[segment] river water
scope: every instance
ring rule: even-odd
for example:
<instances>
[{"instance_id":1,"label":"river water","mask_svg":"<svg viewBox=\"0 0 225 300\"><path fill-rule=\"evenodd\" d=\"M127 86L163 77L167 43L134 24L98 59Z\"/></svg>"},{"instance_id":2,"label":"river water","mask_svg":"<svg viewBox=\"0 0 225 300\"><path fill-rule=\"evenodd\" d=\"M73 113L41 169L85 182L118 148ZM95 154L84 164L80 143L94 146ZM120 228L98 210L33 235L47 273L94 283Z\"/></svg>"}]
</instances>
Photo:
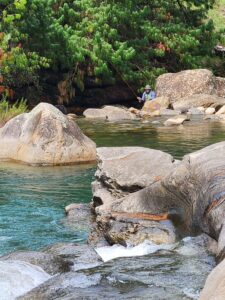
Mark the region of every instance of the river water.
<instances>
[{"instance_id":1,"label":"river water","mask_svg":"<svg viewBox=\"0 0 225 300\"><path fill-rule=\"evenodd\" d=\"M79 203L88 203L91 198L91 183L93 179L96 165L91 164L75 166L51 167L32 167L10 163L1 163L0 169L0 255L10 252L20 250L38 250L48 245L60 242L84 242L88 236L87 228L70 226L64 215L64 207L72 202ZM196 296L213 264L213 259L207 253L201 257L197 254L184 257L176 251L133 258L120 258L109 262L95 272L106 274L113 285L122 287L123 295L114 299L196 299ZM166 151L178 159L189 153L213 143L225 140L225 123L208 121L197 118L193 118L192 122L187 122L184 126L172 127L164 127L160 118L158 123L136 121L119 123L110 123L91 121L80 119L78 122L84 133L94 140L98 147L105 146L143 146ZM173 292L179 289L180 285L184 286L186 282L192 282L193 292L187 283L187 290L179 294ZM134 286L136 293L130 298L128 289ZM138 290L146 288L145 296L138 296ZM156 297L160 289L161 298ZM155 275L154 286L152 279ZM124 266L121 262L127 261Z\"/></svg>"}]
</instances>

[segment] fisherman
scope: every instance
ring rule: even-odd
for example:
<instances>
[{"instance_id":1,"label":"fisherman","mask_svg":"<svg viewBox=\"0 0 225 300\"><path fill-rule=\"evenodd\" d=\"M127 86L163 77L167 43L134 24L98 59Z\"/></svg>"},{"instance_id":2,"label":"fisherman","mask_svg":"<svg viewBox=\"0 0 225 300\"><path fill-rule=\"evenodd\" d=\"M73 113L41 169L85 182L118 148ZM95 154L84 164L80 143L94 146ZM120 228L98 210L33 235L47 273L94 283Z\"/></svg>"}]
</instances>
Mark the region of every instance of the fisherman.
<instances>
[{"instance_id":1,"label":"fisherman","mask_svg":"<svg viewBox=\"0 0 225 300\"><path fill-rule=\"evenodd\" d=\"M156 98L156 94L155 91L152 90L150 86L151 85L146 85L145 90L144 88L144 92L142 96L143 97L137 97L137 99L140 103L144 103L145 101L154 100L152 99Z\"/></svg>"}]
</instances>

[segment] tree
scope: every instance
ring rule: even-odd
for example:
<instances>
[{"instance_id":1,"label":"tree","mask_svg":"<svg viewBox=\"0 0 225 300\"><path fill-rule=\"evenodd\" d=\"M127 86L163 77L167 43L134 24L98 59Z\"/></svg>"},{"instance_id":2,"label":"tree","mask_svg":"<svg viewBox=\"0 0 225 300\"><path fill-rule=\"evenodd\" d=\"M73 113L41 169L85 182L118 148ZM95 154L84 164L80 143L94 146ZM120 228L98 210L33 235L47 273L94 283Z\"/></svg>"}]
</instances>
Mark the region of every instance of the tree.
<instances>
[{"instance_id":1,"label":"tree","mask_svg":"<svg viewBox=\"0 0 225 300\"><path fill-rule=\"evenodd\" d=\"M22 42L24 54L35 53L36 62L32 66L41 67L40 57L48 59L42 63L50 62L51 69L68 74L65 78L66 83L64 86L69 87L74 82L82 90L84 86L84 80L86 76L91 76L97 81L115 82L117 80L127 81L134 85L140 86L147 82L154 83L155 77L167 71L177 71L188 68L195 68L204 66L204 61L212 55L212 50L218 38L218 34L214 31L213 22L207 19L207 13L210 7L214 4L214 0L191 0L187 1L173 0L74 0L19 0L5 1L5 15L2 28L12 32L17 43ZM11 25L6 27L7 19ZM14 3L9 7L8 2Z\"/></svg>"}]
</instances>

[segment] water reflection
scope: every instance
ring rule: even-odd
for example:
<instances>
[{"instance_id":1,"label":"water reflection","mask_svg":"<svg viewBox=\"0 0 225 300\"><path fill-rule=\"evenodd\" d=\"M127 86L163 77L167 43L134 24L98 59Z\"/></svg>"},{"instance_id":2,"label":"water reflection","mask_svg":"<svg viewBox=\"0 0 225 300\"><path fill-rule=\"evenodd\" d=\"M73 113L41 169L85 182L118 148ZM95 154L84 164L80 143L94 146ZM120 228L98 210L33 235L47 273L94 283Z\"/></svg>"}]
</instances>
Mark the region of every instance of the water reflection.
<instances>
[{"instance_id":1,"label":"water reflection","mask_svg":"<svg viewBox=\"0 0 225 300\"><path fill-rule=\"evenodd\" d=\"M181 158L186 154L200 149L213 143L225 140L225 124L221 122L216 122L209 120L203 120L202 117L192 117L191 122L187 122L180 126L164 127L163 122L167 119L164 117L156 119L160 122L157 124L153 124L151 119L146 123L141 123L140 121L136 121L121 123L114 123L80 119L79 124L86 134L94 140L99 147L104 146L140 146L163 150L170 153L176 158Z\"/></svg>"}]
</instances>

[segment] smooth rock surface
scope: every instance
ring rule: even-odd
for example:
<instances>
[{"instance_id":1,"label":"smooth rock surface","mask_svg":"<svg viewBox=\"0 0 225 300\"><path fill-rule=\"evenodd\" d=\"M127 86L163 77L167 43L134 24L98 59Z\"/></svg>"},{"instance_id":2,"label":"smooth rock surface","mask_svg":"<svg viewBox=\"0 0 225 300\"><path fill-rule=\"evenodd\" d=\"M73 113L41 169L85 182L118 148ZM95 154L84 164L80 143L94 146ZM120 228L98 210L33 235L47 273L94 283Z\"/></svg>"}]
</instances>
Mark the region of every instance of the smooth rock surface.
<instances>
[{"instance_id":1,"label":"smooth rock surface","mask_svg":"<svg viewBox=\"0 0 225 300\"><path fill-rule=\"evenodd\" d=\"M170 163L166 168L160 159L156 160L151 174L148 178L152 178L151 183L147 182L146 186L138 189L127 189L127 194L120 192L119 184L115 184L118 177L123 178L123 174L127 176L125 167L120 168L121 161L114 160L113 171L111 175L107 175L106 170L108 173L107 151L102 153L106 160L106 164L100 162L99 169L97 172L96 181L97 186L93 192L93 199L95 211L98 215L111 214L114 219L114 213L137 214L146 214L137 217L141 219L158 220L165 220L169 219L176 223L183 234L194 234L204 232L217 241L225 218L225 187L224 183L225 173L225 142L221 142L207 147L185 156L181 162ZM164 170L159 177L156 173L161 166ZM127 148L120 149L120 153L126 153ZM102 220L97 226L104 227ZM101 194L94 194L101 190ZM131 218L135 215L126 215ZM119 169L119 173L113 172ZM111 180L116 173L115 179ZM127 165L133 161L127 162ZM100 177L97 173L100 172Z\"/></svg>"},{"instance_id":2,"label":"smooth rock surface","mask_svg":"<svg viewBox=\"0 0 225 300\"><path fill-rule=\"evenodd\" d=\"M94 206L99 206L99 204L105 204L104 209L106 208L107 203L111 203L112 199L117 199L127 194L141 189L159 180L163 177L166 176L173 166L174 160L172 156L166 153L164 153L158 150L154 150L140 147L112 147L108 148L105 147L97 149L98 167L95 175L96 179L95 183L93 185L93 196Z\"/></svg>"},{"instance_id":3,"label":"smooth rock surface","mask_svg":"<svg viewBox=\"0 0 225 300\"><path fill-rule=\"evenodd\" d=\"M96 299L95 294L91 293L91 298L88 296L84 298L83 295L85 290L89 288L93 287L100 283L102 277L98 274L90 275L80 274L76 272L70 272L65 274L61 274L50 279L31 291L25 295L18 298L18 300L41 300L64 299L91 299L94 295L94 299Z\"/></svg>"},{"instance_id":4,"label":"smooth rock surface","mask_svg":"<svg viewBox=\"0 0 225 300\"><path fill-rule=\"evenodd\" d=\"M68 119L65 115L52 105L45 103L41 103L30 112L22 114L12 119L6 123L4 127L0 129L0 160L21 162L34 165L51 165L70 164L94 161L96 160L96 147L94 142L84 135L76 123Z\"/></svg>"},{"instance_id":5,"label":"smooth rock surface","mask_svg":"<svg viewBox=\"0 0 225 300\"><path fill-rule=\"evenodd\" d=\"M174 117L173 117L165 121L164 124L165 126L180 125L184 123L184 122L189 120L188 116L186 115L179 115Z\"/></svg>"},{"instance_id":6,"label":"smooth rock surface","mask_svg":"<svg viewBox=\"0 0 225 300\"><path fill-rule=\"evenodd\" d=\"M215 108L211 107L210 107L206 109L205 112L206 115L213 115L215 112Z\"/></svg>"},{"instance_id":7,"label":"smooth rock surface","mask_svg":"<svg viewBox=\"0 0 225 300\"><path fill-rule=\"evenodd\" d=\"M112 106L105 106L104 108L98 109L90 108L84 111L83 115L87 118L94 119L102 119L110 121L130 120L136 119L138 117L133 113L128 110L128 109L120 107Z\"/></svg>"},{"instance_id":8,"label":"smooth rock surface","mask_svg":"<svg viewBox=\"0 0 225 300\"><path fill-rule=\"evenodd\" d=\"M220 264L215 267L209 275L207 279L204 287L200 295L200 299L198 300L224 300L225 298L225 260L223 260Z\"/></svg>"},{"instance_id":9,"label":"smooth rock surface","mask_svg":"<svg viewBox=\"0 0 225 300\"><path fill-rule=\"evenodd\" d=\"M143 112L154 113L152 112L158 111L162 109L167 109L169 106L170 102L168 97L158 97L154 99L149 101L146 101L143 106L142 109Z\"/></svg>"},{"instance_id":10,"label":"smooth rock surface","mask_svg":"<svg viewBox=\"0 0 225 300\"><path fill-rule=\"evenodd\" d=\"M197 69L195 70L187 70L176 73L167 73L162 75L157 78L156 87L156 92L159 97L168 97L171 101L173 103L183 97L190 96L196 94L214 94L216 93L215 89L214 76L211 71L204 69Z\"/></svg>"},{"instance_id":11,"label":"smooth rock surface","mask_svg":"<svg viewBox=\"0 0 225 300\"><path fill-rule=\"evenodd\" d=\"M102 259L100 257L96 252L93 247L87 244L82 244L64 243L60 243L45 248L43 251L46 255L52 255L60 258L66 261L71 264L71 269L75 271L86 269L88 269L99 265L102 263Z\"/></svg>"},{"instance_id":12,"label":"smooth rock surface","mask_svg":"<svg viewBox=\"0 0 225 300\"><path fill-rule=\"evenodd\" d=\"M27 262L15 260L16 261L12 260L8 261L0 261L0 287L1 291L0 298L3 300L14 300L18 297L28 292L34 288L40 285L44 282L51 278L51 276L45 272L40 268Z\"/></svg>"},{"instance_id":13,"label":"smooth rock surface","mask_svg":"<svg viewBox=\"0 0 225 300\"><path fill-rule=\"evenodd\" d=\"M225 105L225 98L222 98L214 95L204 94L193 94L195 95L188 96L181 98L172 104L174 109L187 110L193 107L200 107L202 106L206 108L210 107L219 108L224 105Z\"/></svg>"}]
</instances>

